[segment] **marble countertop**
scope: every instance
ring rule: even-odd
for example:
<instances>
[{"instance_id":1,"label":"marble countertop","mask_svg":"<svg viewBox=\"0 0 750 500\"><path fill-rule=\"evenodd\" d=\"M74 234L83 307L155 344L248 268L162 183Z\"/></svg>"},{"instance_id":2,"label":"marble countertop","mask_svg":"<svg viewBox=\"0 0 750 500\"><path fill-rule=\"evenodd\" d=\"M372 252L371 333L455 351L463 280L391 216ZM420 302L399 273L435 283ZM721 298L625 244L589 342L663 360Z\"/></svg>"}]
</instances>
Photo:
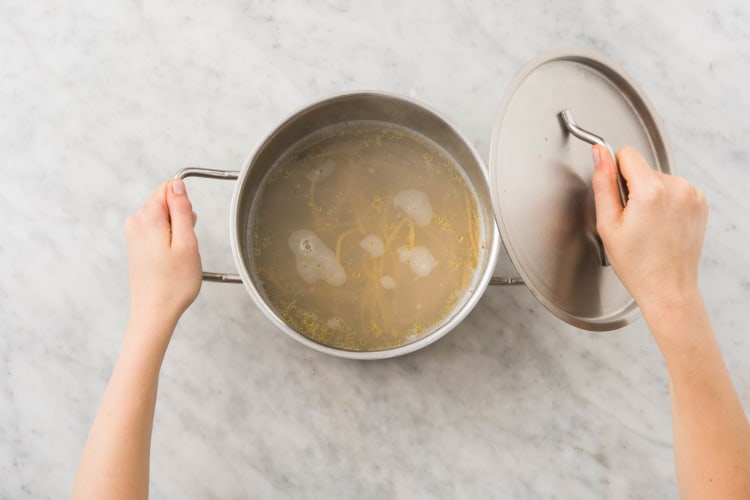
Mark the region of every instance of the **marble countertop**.
<instances>
[{"instance_id":1,"label":"marble countertop","mask_svg":"<svg viewBox=\"0 0 750 500\"><path fill-rule=\"evenodd\" d=\"M354 89L388 90L424 100L453 120L486 159L494 119L506 87L524 63L545 49L573 45L596 49L617 62L642 86L663 120L680 174L704 189L712 209L702 263L701 284L719 342L745 407L750 408L750 346L747 311L750 300L750 121L750 33L750 5L743 1L703 2L490 1L260 2L44 2L7 0L0 3L0 267L0 498L59 498L69 492L81 450L118 351L129 305L123 223L159 182L186 166L239 169L257 141L296 108L322 96ZM355 362L322 355L291 340L265 318L241 286L208 284L178 325L162 371L152 448L151 498L676 498L667 376L660 354L642 320L613 334L589 333L567 326L547 312L524 287L491 287L462 325L430 347L404 357L379 362ZM199 218L197 229L206 270L233 271L227 223L233 183L187 181Z\"/></svg>"}]
</instances>

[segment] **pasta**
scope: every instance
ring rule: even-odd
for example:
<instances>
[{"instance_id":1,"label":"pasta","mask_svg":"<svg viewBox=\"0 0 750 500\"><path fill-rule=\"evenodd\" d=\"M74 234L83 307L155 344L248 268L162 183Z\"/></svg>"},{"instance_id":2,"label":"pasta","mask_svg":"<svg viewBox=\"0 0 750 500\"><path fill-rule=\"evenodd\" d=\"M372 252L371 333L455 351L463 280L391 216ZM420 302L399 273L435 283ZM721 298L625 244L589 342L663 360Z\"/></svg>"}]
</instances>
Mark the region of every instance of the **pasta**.
<instances>
[{"instance_id":1,"label":"pasta","mask_svg":"<svg viewBox=\"0 0 750 500\"><path fill-rule=\"evenodd\" d=\"M334 348L361 351L383 350L414 342L442 323L471 286L482 248L482 227L475 195L456 162L437 145L415 132L380 122L361 121L322 129L299 142L273 166L251 208L253 265L269 303L285 323L312 340Z\"/></svg>"}]
</instances>

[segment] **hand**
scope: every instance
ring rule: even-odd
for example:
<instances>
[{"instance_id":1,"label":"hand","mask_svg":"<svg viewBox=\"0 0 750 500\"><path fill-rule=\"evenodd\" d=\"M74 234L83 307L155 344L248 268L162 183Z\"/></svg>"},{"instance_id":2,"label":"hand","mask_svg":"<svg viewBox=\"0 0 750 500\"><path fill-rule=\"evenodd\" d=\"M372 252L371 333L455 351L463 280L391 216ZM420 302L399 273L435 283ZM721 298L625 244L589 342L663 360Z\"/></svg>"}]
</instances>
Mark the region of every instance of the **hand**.
<instances>
[{"instance_id":1,"label":"hand","mask_svg":"<svg viewBox=\"0 0 750 500\"><path fill-rule=\"evenodd\" d=\"M661 173L651 169L643 157L634 148L623 148L617 155L622 174L628 184L629 196L626 208L622 208L617 187L615 165L607 150L600 146L594 146L592 152L596 165L592 183L595 195L597 228L613 268L646 316L649 311L682 306L698 292L698 269L708 214L707 204L703 193L682 178Z\"/></svg>"},{"instance_id":2,"label":"hand","mask_svg":"<svg viewBox=\"0 0 750 500\"><path fill-rule=\"evenodd\" d=\"M154 319L164 319L175 323L197 296L201 286L201 264L196 236L193 229L196 218L186 192L184 183L180 180L162 183L141 208L126 221L125 228L127 242L131 299L131 314L149 315Z\"/></svg>"}]
</instances>

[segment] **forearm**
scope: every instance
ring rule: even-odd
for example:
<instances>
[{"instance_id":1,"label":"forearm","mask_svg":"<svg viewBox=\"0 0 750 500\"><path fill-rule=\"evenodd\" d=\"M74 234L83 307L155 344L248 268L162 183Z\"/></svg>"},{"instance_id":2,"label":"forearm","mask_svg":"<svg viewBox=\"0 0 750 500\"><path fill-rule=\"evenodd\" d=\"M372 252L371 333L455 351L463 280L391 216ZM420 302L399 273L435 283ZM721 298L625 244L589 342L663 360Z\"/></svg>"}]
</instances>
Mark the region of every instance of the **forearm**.
<instances>
[{"instance_id":1,"label":"forearm","mask_svg":"<svg viewBox=\"0 0 750 500\"><path fill-rule=\"evenodd\" d=\"M644 310L644 314L664 356L668 368L672 395L675 459L682 500L701 498L746 499L750 496L750 427L728 373L712 330L702 299L696 289L685 296L681 302Z\"/></svg>"},{"instance_id":2,"label":"forearm","mask_svg":"<svg viewBox=\"0 0 750 500\"><path fill-rule=\"evenodd\" d=\"M158 315L140 314L134 311L131 316L119 356L87 441L80 463L73 494L73 498L147 498L148 490L150 440L155 406L159 371L174 323L170 321L156 319Z\"/></svg>"}]
</instances>

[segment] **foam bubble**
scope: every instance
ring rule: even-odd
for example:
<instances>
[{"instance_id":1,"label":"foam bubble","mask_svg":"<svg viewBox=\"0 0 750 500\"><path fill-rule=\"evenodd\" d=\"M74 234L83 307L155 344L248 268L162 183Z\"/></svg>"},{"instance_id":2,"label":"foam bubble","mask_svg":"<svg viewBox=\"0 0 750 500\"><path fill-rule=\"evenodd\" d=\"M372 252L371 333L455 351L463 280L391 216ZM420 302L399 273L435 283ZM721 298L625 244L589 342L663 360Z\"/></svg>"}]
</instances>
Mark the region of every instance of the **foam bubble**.
<instances>
[{"instance_id":1,"label":"foam bubble","mask_svg":"<svg viewBox=\"0 0 750 500\"><path fill-rule=\"evenodd\" d=\"M334 286L343 285L346 281L346 274L342 266L336 259L334 252L324 244L316 234L311 231L305 229L295 231L291 234L288 242L290 250L295 254L297 272L306 283L313 283L321 279Z\"/></svg>"},{"instance_id":2,"label":"foam bubble","mask_svg":"<svg viewBox=\"0 0 750 500\"><path fill-rule=\"evenodd\" d=\"M341 326L341 321L337 318L332 318L328 320L327 319L326 325L333 330L338 330Z\"/></svg>"},{"instance_id":3,"label":"foam bubble","mask_svg":"<svg viewBox=\"0 0 750 500\"><path fill-rule=\"evenodd\" d=\"M404 263L409 263L411 269L417 276L422 277L428 276L437 264L437 263L430 250L425 247L421 247L417 246L410 250L405 246L397 248L397 253L401 262Z\"/></svg>"},{"instance_id":4,"label":"foam bubble","mask_svg":"<svg viewBox=\"0 0 750 500\"><path fill-rule=\"evenodd\" d=\"M430 223L433 213L432 208L426 193L415 189L407 189L396 194L394 198L394 205L402 210L413 219L418 226L425 226Z\"/></svg>"},{"instance_id":5,"label":"foam bubble","mask_svg":"<svg viewBox=\"0 0 750 500\"><path fill-rule=\"evenodd\" d=\"M384 289L388 290L392 289L396 287L396 283L394 279L390 276L383 276L380 280L381 284Z\"/></svg>"},{"instance_id":6,"label":"foam bubble","mask_svg":"<svg viewBox=\"0 0 750 500\"><path fill-rule=\"evenodd\" d=\"M311 256L314 252L313 248L312 243L309 238L300 238L299 242L298 247L299 252L306 256Z\"/></svg>"},{"instance_id":7,"label":"foam bubble","mask_svg":"<svg viewBox=\"0 0 750 500\"><path fill-rule=\"evenodd\" d=\"M360 242L360 246L373 257L377 258L383 255L384 251L384 244L382 239L376 235L371 234L364 237Z\"/></svg>"},{"instance_id":8,"label":"foam bubble","mask_svg":"<svg viewBox=\"0 0 750 500\"><path fill-rule=\"evenodd\" d=\"M336 168L336 162L332 159L328 159L323 162L315 166L311 171L306 174L306 178L312 183L319 182L329 177L335 172Z\"/></svg>"}]
</instances>

